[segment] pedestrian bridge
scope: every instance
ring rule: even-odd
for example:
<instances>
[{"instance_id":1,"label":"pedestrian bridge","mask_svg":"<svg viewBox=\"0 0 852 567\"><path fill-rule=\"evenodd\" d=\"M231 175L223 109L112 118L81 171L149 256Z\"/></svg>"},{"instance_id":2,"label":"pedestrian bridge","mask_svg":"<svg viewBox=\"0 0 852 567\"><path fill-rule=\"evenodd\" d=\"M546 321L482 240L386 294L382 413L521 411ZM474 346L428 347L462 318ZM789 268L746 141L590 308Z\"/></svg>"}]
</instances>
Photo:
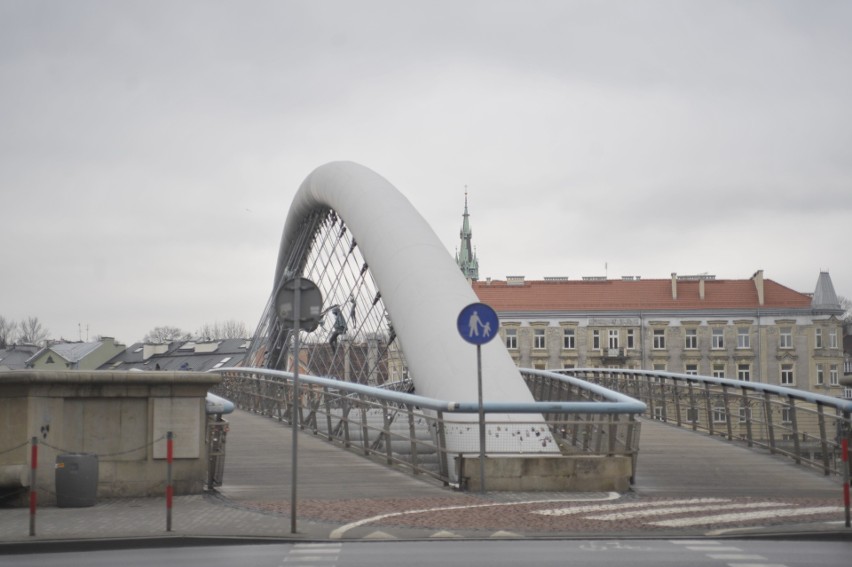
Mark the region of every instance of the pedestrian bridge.
<instances>
[{"instance_id":1,"label":"pedestrian bridge","mask_svg":"<svg viewBox=\"0 0 852 567\"><path fill-rule=\"evenodd\" d=\"M285 421L346 447L449 483L475 482L476 452L493 459L520 455L527 461L570 455L576 467L590 469L592 460L610 459L628 467L626 477L635 478L639 464L640 416L785 457L831 476L840 473L840 439L848 435L852 402L791 389L720 379L643 371L588 369L553 372L517 369L500 340L482 345L483 404L477 403L477 355L459 335L455 321L464 307L478 301L467 281L428 224L390 183L363 166L339 161L322 166L310 174L298 191L286 219L271 293L247 357L248 369L220 369L223 379L219 392L247 409ZM298 335L279 319L274 302L279 290L296 276L315 282L323 298L316 329ZM485 424L484 447L477 434L480 411ZM294 391L294 369L303 375L298 392ZM505 473L530 476L528 469Z\"/></svg>"}]
</instances>

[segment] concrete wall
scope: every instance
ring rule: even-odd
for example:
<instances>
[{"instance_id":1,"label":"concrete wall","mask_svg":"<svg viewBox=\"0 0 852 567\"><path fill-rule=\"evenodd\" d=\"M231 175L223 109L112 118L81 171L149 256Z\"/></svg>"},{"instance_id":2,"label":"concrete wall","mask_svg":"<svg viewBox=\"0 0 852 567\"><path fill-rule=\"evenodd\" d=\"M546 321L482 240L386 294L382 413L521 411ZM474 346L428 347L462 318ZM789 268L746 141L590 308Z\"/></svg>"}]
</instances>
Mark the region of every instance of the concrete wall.
<instances>
[{"instance_id":1,"label":"concrete wall","mask_svg":"<svg viewBox=\"0 0 852 567\"><path fill-rule=\"evenodd\" d=\"M488 491L556 491L587 492L610 491L625 492L629 490L632 465L631 458L622 456L571 455L573 456L525 456L485 457L485 486ZM459 477L469 491L480 491L480 468L478 456L456 456L456 465Z\"/></svg>"},{"instance_id":2,"label":"concrete wall","mask_svg":"<svg viewBox=\"0 0 852 567\"><path fill-rule=\"evenodd\" d=\"M37 482L39 504L55 503L55 464L57 455L71 453L97 454L99 466L97 497L133 497L165 494L166 481L166 431L174 432L173 484L176 494L199 493L205 484L207 465L205 399L208 390L221 380L217 375L187 372L139 372L73 371L53 372L23 370L0 373L0 494L10 493L16 487L29 486L31 438L38 439L38 467Z\"/></svg>"}]
</instances>

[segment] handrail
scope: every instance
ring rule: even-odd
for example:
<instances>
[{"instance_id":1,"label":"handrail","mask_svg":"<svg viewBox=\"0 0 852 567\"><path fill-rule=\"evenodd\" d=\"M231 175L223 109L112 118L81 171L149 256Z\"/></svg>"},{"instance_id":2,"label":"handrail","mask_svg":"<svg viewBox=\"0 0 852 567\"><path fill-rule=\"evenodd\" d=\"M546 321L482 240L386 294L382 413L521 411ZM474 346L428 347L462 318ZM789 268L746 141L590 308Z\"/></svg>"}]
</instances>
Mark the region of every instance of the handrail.
<instances>
[{"instance_id":1,"label":"handrail","mask_svg":"<svg viewBox=\"0 0 852 567\"><path fill-rule=\"evenodd\" d=\"M291 372L267 369L234 367L210 370L222 376L222 382L214 390L245 410L294 424L346 449L408 469L415 474L429 475L447 484L461 482L459 472L453 467L463 456L477 452L479 442L468 433L471 429L470 415L479 412L478 402L440 400L396 390L407 388L395 382L390 389L299 373L300 393L293 392L295 378ZM628 396L576 378L539 370L519 370L536 402L487 402L483 404L489 435L486 445L489 455L579 456L584 455L630 459L631 478L635 477L640 431L636 416L646 410L646 405ZM293 419L293 410L298 411L299 419Z\"/></svg>"},{"instance_id":2,"label":"handrail","mask_svg":"<svg viewBox=\"0 0 852 567\"><path fill-rule=\"evenodd\" d=\"M791 458L797 463L822 470L825 475L842 474L841 439L852 438L852 401L788 387L755 382L661 371L630 369L577 368L557 370L559 374L600 383L609 388L619 388L641 399L648 404L651 414L648 418L721 436L731 442L744 442L749 447L759 447Z\"/></svg>"},{"instance_id":3,"label":"handrail","mask_svg":"<svg viewBox=\"0 0 852 567\"><path fill-rule=\"evenodd\" d=\"M774 394L804 401L835 407L843 412L852 413L852 401L798 389L772 385L758 382L742 381L732 379L659 371L632 369L575 368L569 369L554 370L554 372L568 376L577 373L599 373L630 374L668 378L679 380L713 384L746 389Z\"/></svg>"},{"instance_id":4,"label":"handrail","mask_svg":"<svg viewBox=\"0 0 852 567\"><path fill-rule=\"evenodd\" d=\"M605 414L621 413L634 414L642 413L648 408L645 404L626 395L568 376L551 376L580 387L604 398L605 402L582 401L578 402L483 402L484 413L511 413L534 414L540 413ZM387 401L402 404L409 404L427 409L452 413L477 413L480 409L477 401L452 401L440 400L412 394L328 378L300 374L299 380L309 384L334 388L355 393L365 394ZM224 374L231 372L250 373L287 379L294 379L291 372L258 368L229 368L212 369L208 372ZM546 371L524 369L524 373L546 376L553 374Z\"/></svg>"}]
</instances>

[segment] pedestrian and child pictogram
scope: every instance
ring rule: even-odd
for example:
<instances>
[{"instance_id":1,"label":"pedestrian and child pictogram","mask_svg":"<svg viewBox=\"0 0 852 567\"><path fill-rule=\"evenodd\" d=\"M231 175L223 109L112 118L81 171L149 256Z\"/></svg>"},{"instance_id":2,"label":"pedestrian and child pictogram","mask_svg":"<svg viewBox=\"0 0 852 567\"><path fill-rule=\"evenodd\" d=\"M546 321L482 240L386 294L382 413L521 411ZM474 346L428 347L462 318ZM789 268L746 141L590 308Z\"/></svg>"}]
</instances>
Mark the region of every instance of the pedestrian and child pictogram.
<instances>
[{"instance_id":1,"label":"pedestrian and child pictogram","mask_svg":"<svg viewBox=\"0 0 852 567\"><path fill-rule=\"evenodd\" d=\"M462 338L467 342L478 345L484 344L490 341L495 335L499 327L499 321L496 312L488 305L481 303L474 303L463 308L458 317L457 322L457 328Z\"/></svg>"}]
</instances>

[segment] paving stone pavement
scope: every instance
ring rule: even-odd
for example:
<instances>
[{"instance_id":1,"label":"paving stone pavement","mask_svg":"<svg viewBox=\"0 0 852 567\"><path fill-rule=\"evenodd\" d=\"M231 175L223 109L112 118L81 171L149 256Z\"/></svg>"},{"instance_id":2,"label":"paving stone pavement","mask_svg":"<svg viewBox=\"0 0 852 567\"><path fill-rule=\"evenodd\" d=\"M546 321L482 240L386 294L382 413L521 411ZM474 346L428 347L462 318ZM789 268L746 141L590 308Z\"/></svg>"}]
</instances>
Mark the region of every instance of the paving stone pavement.
<instances>
[{"instance_id":1,"label":"paving stone pavement","mask_svg":"<svg viewBox=\"0 0 852 567\"><path fill-rule=\"evenodd\" d=\"M321 540L334 539L572 537L667 537L754 533L829 533L847 538L852 532L843 525L842 488L837 481L797 468L775 458L734 447L714 439L659 424L644 423L640 471L634 491L627 493L467 493L407 475L332 446L308 434L300 434L297 495L297 532L291 534L290 431L286 425L238 410L231 415L223 486L211 493L174 497L171 532L167 530L165 497L104 500L89 508L40 507L36 516L36 536L30 536L28 508L0 508L0 553L14 545L81 540L161 540L165 538L232 538Z\"/></svg>"}]
</instances>

